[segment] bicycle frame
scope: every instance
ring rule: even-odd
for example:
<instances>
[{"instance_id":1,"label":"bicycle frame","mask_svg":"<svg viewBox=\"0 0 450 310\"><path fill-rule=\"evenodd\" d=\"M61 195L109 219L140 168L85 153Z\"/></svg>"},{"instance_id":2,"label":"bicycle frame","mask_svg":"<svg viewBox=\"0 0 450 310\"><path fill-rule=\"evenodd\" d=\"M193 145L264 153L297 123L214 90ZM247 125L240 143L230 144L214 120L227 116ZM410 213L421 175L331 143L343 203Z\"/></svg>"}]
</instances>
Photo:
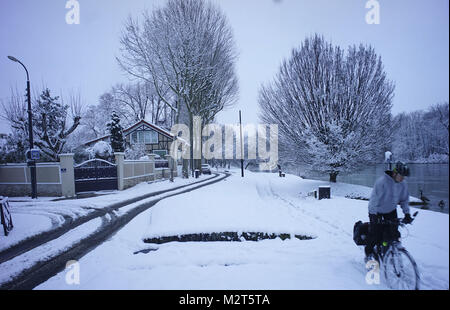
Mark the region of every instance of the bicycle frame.
<instances>
[{"instance_id":1,"label":"bicycle frame","mask_svg":"<svg viewBox=\"0 0 450 310\"><path fill-rule=\"evenodd\" d=\"M388 228L393 230L391 231L397 231L399 227L405 227L406 225L403 221L402 219L398 218L394 220L382 220L377 223L380 225L386 225L390 227ZM382 248L382 252L376 253L381 256L384 256L390 248L394 246L396 248L400 247L400 242L396 240L383 240L381 243ZM415 217L419 214L416 211L413 215L412 220L410 224L414 221ZM377 245L375 250L378 251L378 245ZM383 233L383 237L384 239L384 235Z\"/></svg>"},{"instance_id":2,"label":"bicycle frame","mask_svg":"<svg viewBox=\"0 0 450 310\"><path fill-rule=\"evenodd\" d=\"M381 244L377 244L374 249L375 254L377 255L379 264L383 264L385 269L388 265L392 267L397 277L401 277L403 270L403 262L399 260L400 264L396 264L396 260L390 261L386 261L386 257L390 254L392 254L388 257L398 257L402 255L406 255L412 264L415 273L416 285L415 289L418 289L420 284L420 275L416 263L412 257L399 241L395 240L391 240L387 241L383 241ZM383 225L384 224L395 225L397 230L399 226L403 228L406 224L399 219L396 220L386 221L387 220L381 221ZM413 215L413 220L417 216L418 212Z\"/></svg>"}]
</instances>

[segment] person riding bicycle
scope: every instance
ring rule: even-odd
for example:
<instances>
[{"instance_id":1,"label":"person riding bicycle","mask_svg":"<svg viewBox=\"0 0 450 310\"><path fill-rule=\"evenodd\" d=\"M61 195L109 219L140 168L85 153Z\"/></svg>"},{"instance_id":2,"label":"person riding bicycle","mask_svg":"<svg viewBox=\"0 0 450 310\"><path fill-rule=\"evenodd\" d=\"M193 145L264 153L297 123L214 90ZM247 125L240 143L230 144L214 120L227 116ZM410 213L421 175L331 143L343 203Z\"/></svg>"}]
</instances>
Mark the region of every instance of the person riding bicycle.
<instances>
[{"instance_id":1,"label":"person riding bicycle","mask_svg":"<svg viewBox=\"0 0 450 310\"><path fill-rule=\"evenodd\" d=\"M375 258L373 249L376 244L382 241L384 231L387 227L379 224L381 220L397 220L397 205L400 204L404 214L404 223L411 223L412 219L410 213L408 184L404 181L404 177L408 177L410 173L408 166L401 162L397 162L392 171L385 171L384 175L377 180L371 194L368 207L369 211L369 234L367 244L365 248L366 262ZM396 240L400 239L400 234L397 227L388 232Z\"/></svg>"}]
</instances>

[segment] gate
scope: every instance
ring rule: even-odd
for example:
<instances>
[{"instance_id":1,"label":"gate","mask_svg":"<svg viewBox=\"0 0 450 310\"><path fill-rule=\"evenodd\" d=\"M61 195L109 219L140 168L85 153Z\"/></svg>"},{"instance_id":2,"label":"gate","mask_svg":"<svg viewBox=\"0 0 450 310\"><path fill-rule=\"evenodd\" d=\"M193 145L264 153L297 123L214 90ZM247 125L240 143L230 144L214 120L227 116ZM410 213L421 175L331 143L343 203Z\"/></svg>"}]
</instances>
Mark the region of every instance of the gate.
<instances>
[{"instance_id":1,"label":"gate","mask_svg":"<svg viewBox=\"0 0 450 310\"><path fill-rule=\"evenodd\" d=\"M155 160L155 167L156 169L163 168L169 168L169 164L167 160Z\"/></svg>"},{"instance_id":2,"label":"gate","mask_svg":"<svg viewBox=\"0 0 450 310\"><path fill-rule=\"evenodd\" d=\"M118 190L117 171L117 165L104 160L98 159L92 159L94 160L89 160L81 164L74 167L75 186L75 190L78 194L78 192L98 191L105 190Z\"/></svg>"}]
</instances>

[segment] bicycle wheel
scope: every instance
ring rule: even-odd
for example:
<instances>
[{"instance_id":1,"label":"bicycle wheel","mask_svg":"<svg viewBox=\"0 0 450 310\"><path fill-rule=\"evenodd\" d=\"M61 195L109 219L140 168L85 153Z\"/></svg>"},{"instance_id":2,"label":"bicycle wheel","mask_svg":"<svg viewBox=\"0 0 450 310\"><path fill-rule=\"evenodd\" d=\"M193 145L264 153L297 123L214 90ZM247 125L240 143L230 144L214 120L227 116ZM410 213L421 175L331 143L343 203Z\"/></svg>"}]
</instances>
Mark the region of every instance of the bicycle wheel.
<instances>
[{"instance_id":1,"label":"bicycle wheel","mask_svg":"<svg viewBox=\"0 0 450 310\"><path fill-rule=\"evenodd\" d=\"M384 263L384 273L385 277L388 287L392 289L403 290L418 290L420 283L420 276L418 270L417 264L407 250L403 248L399 248L391 247L386 254L383 261Z\"/></svg>"}]
</instances>

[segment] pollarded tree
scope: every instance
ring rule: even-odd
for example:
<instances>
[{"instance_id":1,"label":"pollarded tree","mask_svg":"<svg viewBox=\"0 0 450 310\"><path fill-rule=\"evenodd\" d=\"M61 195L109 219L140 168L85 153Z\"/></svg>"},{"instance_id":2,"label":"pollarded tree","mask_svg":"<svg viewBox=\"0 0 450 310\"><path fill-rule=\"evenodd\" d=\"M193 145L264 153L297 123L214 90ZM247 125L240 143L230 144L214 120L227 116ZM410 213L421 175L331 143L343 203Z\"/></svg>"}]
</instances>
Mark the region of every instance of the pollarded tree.
<instances>
[{"instance_id":1,"label":"pollarded tree","mask_svg":"<svg viewBox=\"0 0 450 310\"><path fill-rule=\"evenodd\" d=\"M394 84L388 80L384 71L381 59L372 48L363 45L350 47L346 53L342 49L327 42L320 36L316 35L305 40L300 48L293 50L290 59L284 61L277 76L273 82L261 88L259 96L260 116L264 122L279 125L279 148L281 161L286 163L305 164L312 170L328 173L332 182L336 182L337 175L342 172L356 169L362 165L375 161L382 155L391 138L391 112Z\"/></svg>"},{"instance_id":2,"label":"pollarded tree","mask_svg":"<svg viewBox=\"0 0 450 310\"><path fill-rule=\"evenodd\" d=\"M124 152L125 150L125 143L123 133L123 129L120 123L120 118L117 113L113 110L111 117L111 121L107 123L107 127L110 134L110 141L111 147L114 152Z\"/></svg>"}]
</instances>

